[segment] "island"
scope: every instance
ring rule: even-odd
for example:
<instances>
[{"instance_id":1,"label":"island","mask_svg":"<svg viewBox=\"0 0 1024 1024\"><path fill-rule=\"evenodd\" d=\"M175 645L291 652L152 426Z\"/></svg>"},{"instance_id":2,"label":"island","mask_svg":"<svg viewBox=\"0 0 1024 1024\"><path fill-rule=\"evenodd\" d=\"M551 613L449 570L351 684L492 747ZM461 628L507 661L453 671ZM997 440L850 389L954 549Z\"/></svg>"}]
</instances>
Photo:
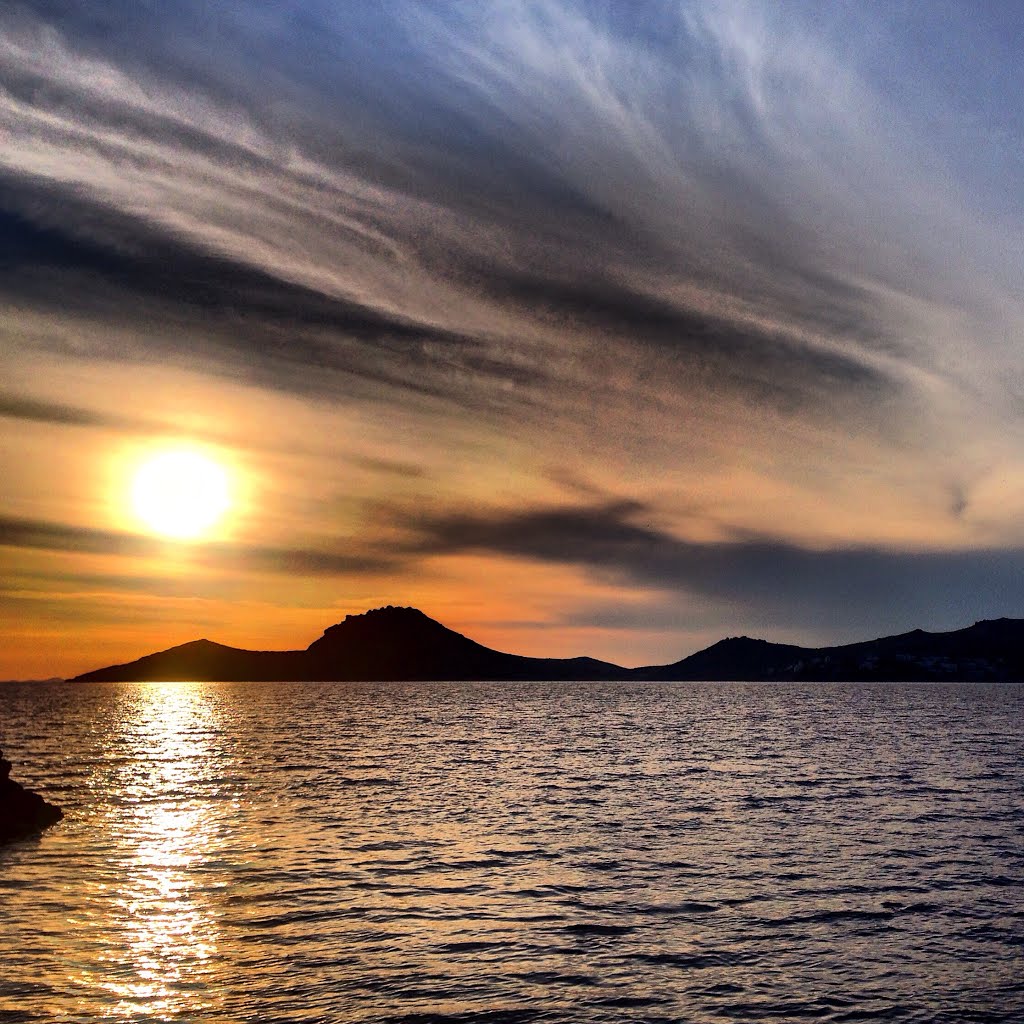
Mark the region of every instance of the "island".
<instances>
[{"instance_id":1,"label":"island","mask_svg":"<svg viewBox=\"0 0 1024 1024\"><path fill-rule=\"evenodd\" d=\"M742 637L728 638L672 664L631 669L588 657L558 659L520 656L490 649L448 628L415 608L390 606L351 616L330 627L305 650L255 651L240 649L201 639L126 662L78 675L74 681L423 681L427 680L566 681L622 680L627 681L1024 681L1024 620L1007 618L981 621L963 629L947 632L914 631L852 644L811 648Z\"/></svg>"}]
</instances>

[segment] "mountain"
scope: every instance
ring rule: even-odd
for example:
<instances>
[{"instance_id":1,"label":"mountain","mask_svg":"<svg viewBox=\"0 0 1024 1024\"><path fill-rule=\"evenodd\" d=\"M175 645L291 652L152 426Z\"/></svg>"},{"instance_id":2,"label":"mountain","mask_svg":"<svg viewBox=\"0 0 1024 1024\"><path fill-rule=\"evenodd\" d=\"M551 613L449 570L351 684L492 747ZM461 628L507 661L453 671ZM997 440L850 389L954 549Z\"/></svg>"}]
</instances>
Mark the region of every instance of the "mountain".
<instances>
[{"instance_id":1,"label":"mountain","mask_svg":"<svg viewBox=\"0 0 1024 1024\"><path fill-rule=\"evenodd\" d=\"M415 608L386 607L351 616L331 627L304 651L264 652L241 650L200 639L123 664L79 675L75 681L218 680L275 680L280 681L319 680L586 680L626 678L630 670L590 658L549 659L518 656L489 649L447 628Z\"/></svg>"},{"instance_id":2,"label":"mountain","mask_svg":"<svg viewBox=\"0 0 1024 1024\"><path fill-rule=\"evenodd\" d=\"M129 662L77 676L75 681L216 680L256 681L347 680L632 680L839 681L1024 680L1024 620L1002 618L945 633L913 632L841 646L808 648L743 637L727 638L674 664L632 670L590 658L550 659L524 657L492 650L456 633L414 608L387 607L345 617L305 650L269 652L241 650L201 639Z\"/></svg>"},{"instance_id":3,"label":"mountain","mask_svg":"<svg viewBox=\"0 0 1024 1024\"><path fill-rule=\"evenodd\" d=\"M416 609L391 607L347 617L343 622L329 628L306 651L317 679L401 679L586 680L620 678L627 669L590 658L552 659L526 657L495 651L449 629Z\"/></svg>"},{"instance_id":4,"label":"mountain","mask_svg":"<svg viewBox=\"0 0 1024 1024\"><path fill-rule=\"evenodd\" d=\"M311 677L307 675L297 675L304 663L306 651L263 652L243 650L201 639L148 655L130 663L111 666L75 677L72 681L166 681L181 680L210 681L219 680L280 681Z\"/></svg>"},{"instance_id":5,"label":"mountain","mask_svg":"<svg viewBox=\"0 0 1024 1024\"><path fill-rule=\"evenodd\" d=\"M0 685L10 684L29 685L38 685L60 683L65 681L64 677L55 676L44 679L18 679L0 680Z\"/></svg>"},{"instance_id":6,"label":"mountain","mask_svg":"<svg viewBox=\"0 0 1024 1024\"><path fill-rule=\"evenodd\" d=\"M959 630L935 634L918 629L908 633L845 645L820 648L807 648L739 637L726 639L675 664L635 670L639 678L658 680L829 681L1003 681L1024 680L1024 620L1004 618L979 622Z\"/></svg>"}]
</instances>

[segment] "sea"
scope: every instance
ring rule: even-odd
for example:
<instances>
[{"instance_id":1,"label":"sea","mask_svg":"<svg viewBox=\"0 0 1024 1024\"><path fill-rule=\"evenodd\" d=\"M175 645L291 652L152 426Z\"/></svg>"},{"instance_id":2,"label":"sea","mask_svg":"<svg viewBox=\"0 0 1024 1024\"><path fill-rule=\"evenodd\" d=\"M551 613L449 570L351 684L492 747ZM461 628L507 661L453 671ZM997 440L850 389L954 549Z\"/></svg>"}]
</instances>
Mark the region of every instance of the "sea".
<instances>
[{"instance_id":1,"label":"sea","mask_svg":"<svg viewBox=\"0 0 1024 1024\"><path fill-rule=\"evenodd\" d=\"M66 818L43 836L0 848L0 1022L386 1022L390 1024L511 1024L515 1022L1013 1022L1024 1022L1024 686L986 684L498 683L185 683L0 685L0 744L15 766L12 776L63 806Z\"/></svg>"}]
</instances>

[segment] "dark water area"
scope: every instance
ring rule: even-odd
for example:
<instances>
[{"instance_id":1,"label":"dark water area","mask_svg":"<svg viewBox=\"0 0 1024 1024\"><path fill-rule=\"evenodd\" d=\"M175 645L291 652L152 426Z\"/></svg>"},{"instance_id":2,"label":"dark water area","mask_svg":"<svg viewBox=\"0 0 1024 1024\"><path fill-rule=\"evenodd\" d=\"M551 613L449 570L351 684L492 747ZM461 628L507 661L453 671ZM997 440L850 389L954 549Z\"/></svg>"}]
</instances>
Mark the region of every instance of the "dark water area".
<instances>
[{"instance_id":1,"label":"dark water area","mask_svg":"<svg viewBox=\"0 0 1024 1024\"><path fill-rule=\"evenodd\" d=\"M14 776L62 805L68 817L44 836L0 849L0 1021L488 1022L1016 1022L1024 1019L1024 688L1016 685L580 684L180 684L0 685L0 744L15 763Z\"/></svg>"}]
</instances>

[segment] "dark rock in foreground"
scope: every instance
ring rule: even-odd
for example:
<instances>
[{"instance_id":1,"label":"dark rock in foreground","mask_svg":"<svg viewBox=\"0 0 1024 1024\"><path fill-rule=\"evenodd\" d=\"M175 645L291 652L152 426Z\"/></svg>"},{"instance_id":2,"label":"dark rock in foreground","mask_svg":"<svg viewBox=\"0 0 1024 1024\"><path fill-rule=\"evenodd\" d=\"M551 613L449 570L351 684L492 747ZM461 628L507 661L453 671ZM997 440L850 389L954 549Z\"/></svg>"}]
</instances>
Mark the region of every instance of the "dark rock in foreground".
<instances>
[{"instance_id":1,"label":"dark rock in foreground","mask_svg":"<svg viewBox=\"0 0 1024 1024\"><path fill-rule=\"evenodd\" d=\"M93 671L77 677L77 681L304 681L529 680L798 681L1024 681L1024 620L1003 618L944 633L912 632L858 643L822 648L808 648L740 637L727 639L671 665L629 669L590 658L550 659L518 656L489 649L431 619L415 608L387 607L347 617L304 650L276 652L245 651L201 639L127 663Z\"/></svg>"},{"instance_id":2,"label":"dark rock in foreground","mask_svg":"<svg viewBox=\"0 0 1024 1024\"><path fill-rule=\"evenodd\" d=\"M0 750L0 844L40 832L63 818L63 812L57 807L49 803L40 795L27 789L8 778L13 764L4 758Z\"/></svg>"}]
</instances>

